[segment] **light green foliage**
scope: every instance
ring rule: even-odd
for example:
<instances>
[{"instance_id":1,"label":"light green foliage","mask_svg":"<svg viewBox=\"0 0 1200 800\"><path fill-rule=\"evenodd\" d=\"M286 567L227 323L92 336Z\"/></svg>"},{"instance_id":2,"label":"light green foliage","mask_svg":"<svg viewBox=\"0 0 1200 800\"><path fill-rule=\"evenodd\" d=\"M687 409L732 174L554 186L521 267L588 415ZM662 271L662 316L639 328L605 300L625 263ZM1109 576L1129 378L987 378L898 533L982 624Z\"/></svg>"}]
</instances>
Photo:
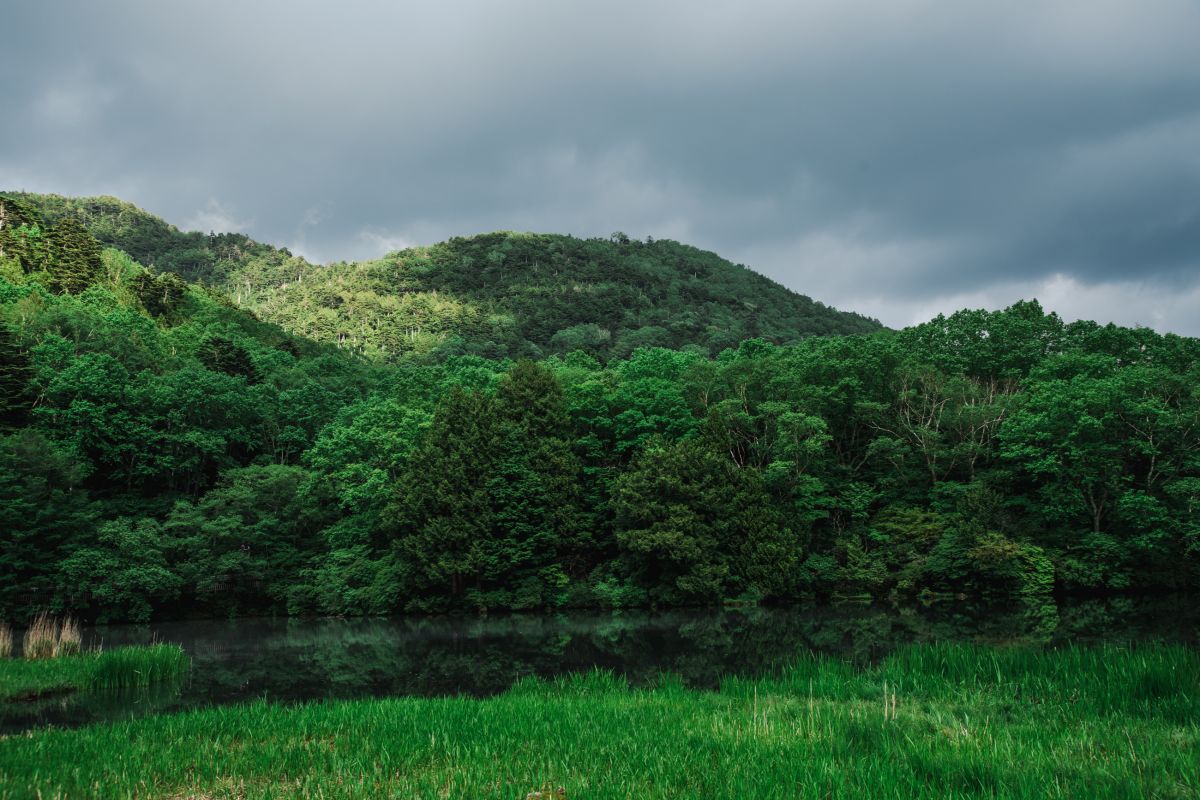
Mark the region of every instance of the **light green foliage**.
<instances>
[{"instance_id":1,"label":"light green foliage","mask_svg":"<svg viewBox=\"0 0 1200 800\"><path fill-rule=\"evenodd\" d=\"M872 319L834 310L708 252L667 240L640 242L627 237L583 240L557 235L502 232L456 238L431 247L407 249L374 261L316 267L284 250L257 243L240 234L182 233L158 218L111 197L82 198L21 194L14 201L54 222L78 219L99 241L120 248L147 266L219 287L245 307L295 333L385 359L441 357L469 353L494 358L536 357L582 349L604 358L627 356L639 347L697 347L711 356L752 336L783 342L815 335L868 332L880 328Z\"/></svg>"},{"instance_id":2,"label":"light green foliage","mask_svg":"<svg viewBox=\"0 0 1200 800\"><path fill-rule=\"evenodd\" d=\"M342 506L352 513L362 513L377 508L384 500L397 480L408 457L422 437L432 418L431 413L419 407L411 407L394 398L374 395L361 402L343 408L335 420L323 428L318 438L304 456L306 463L317 472L328 477Z\"/></svg>"}]
</instances>

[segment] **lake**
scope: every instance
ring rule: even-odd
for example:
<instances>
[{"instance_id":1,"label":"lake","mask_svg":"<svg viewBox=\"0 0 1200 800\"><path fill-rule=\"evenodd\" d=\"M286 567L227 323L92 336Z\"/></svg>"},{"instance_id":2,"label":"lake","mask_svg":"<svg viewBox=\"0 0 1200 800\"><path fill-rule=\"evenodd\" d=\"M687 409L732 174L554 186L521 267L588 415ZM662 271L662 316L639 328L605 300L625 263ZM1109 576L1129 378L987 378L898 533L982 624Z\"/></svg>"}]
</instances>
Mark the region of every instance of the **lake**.
<instances>
[{"instance_id":1,"label":"lake","mask_svg":"<svg viewBox=\"0 0 1200 800\"><path fill-rule=\"evenodd\" d=\"M547 615L373 619L253 619L171 622L137 626L108 626L85 629L85 646L111 647L160 641L180 643L193 660L190 675L184 684L133 693L84 693L0 705L0 731L13 732L46 725L74 726L207 705L263 700L290 702L326 698L402 695L493 694L528 676L547 677L600 667L624 675L635 685L653 683L663 671L677 674L687 685L715 688L725 674L765 674L808 650L838 655L860 662L876 660L901 644L954 639L1000 645L1108 642L1177 641L1200 645L1200 616L1193 601L1177 598L1142 600L1113 598L1066 603L1035 616L953 603L909 608L850 604L805 608L688 609L659 612L575 612Z\"/></svg>"}]
</instances>

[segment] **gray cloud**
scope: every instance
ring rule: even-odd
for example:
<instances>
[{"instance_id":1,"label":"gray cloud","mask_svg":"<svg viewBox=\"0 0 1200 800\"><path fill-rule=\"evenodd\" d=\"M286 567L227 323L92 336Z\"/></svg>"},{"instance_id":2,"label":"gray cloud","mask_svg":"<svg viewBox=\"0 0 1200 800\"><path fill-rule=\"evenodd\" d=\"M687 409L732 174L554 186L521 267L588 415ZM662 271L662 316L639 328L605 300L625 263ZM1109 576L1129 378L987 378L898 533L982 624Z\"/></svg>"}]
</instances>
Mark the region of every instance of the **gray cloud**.
<instances>
[{"instance_id":1,"label":"gray cloud","mask_svg":"<svg viewBox=\"0 0 1200 800\"><path fill-rule=\"evenodd\" d=\"M816 298L902 325L963 305L997 305L1036 295L1063 313L1200 335L1200 6L1189 0L1130 2L1050 0L1033 6L922 0L724 3L388 2L126 2L75 4L51 0L8 10L0 37L4 123L0 127L0 185L73 194L105 192L125 197L178 223L238 227L321 260L375 256L393 247L501 228L678 238L715 250Z\"/></svg>"}]
</instances>

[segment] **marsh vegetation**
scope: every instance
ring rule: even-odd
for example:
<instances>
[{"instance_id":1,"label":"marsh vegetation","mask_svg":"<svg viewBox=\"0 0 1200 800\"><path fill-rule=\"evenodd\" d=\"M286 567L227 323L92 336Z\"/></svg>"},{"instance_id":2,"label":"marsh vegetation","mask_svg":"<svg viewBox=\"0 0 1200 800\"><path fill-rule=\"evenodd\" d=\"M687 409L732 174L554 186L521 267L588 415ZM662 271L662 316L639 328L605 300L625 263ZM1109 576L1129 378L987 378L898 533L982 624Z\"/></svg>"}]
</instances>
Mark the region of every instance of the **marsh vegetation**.
<instances>
[{"instance_id":1,"label":"marsh vegetation","mask_svg":"<svg viewBox=\"0 0 1200 800\"><path fill-rule=\"evenodd\" d=\"M716 691L690 689L668 674L651 686L636 688L610 672L594 671L550 680L526 679L497 697L395 698L283 706L260 702L67 731L48 731L0 740L0 797L141 796L270 797L286 796L520 798L541 786L562 786L568 797L609 798L883 797L1192 798L1200 791L1200 768L1194 756L1200 744L1200 654L1180 646L1031 649L929 644L902 648L874 665L858 666L830 656L804 656L769 677L725 679Z\"/></svg>"},{"instance_id":2,"label":"marsh vegetation","mask_svg":"<svg viewBox=\"0 0 1200 800\"><path fill-rule=\"evenodd\" d=\"M43 611L37 615L24 633L20 653L15 653L12 644L14 633L8 624L0 625L0 704L32 700L43 697L87 690L106 691L142 688L179 680L188 670L190 660L179 645L159 643L103 649L98 646L84 651L80 625L70 617L60 620ZM6 714L0 705L0 721Z\"/></svg>"}]
</instances>

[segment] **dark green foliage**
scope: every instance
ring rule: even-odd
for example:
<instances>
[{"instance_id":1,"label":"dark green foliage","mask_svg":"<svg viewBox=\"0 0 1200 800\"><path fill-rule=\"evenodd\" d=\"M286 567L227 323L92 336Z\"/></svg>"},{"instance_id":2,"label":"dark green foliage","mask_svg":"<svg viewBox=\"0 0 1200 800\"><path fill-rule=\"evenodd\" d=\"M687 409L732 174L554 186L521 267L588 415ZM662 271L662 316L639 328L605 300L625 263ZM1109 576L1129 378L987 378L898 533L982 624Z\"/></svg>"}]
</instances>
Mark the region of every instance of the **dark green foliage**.
<instances>
[{"instance_id":1,"label":"dark green foliage","mask_svg":"<svg viewBox=\"0 0 1200 800\"><path fill-rule=\"evenodd\" d=\"M552 372L529 362L520 363L502 379L496 396L456 389L439 405L424 441L410 459L388 518L398 560L410 567L411 606L448 603L479 607L527 608L561 604L569 576L590 543L588 532L580 530L578 483L581 468L567 442L568 424L561 390Z\"/></svg>"},{"instance_id":2,"label":"dark green foliage","mask_svg":"<svg viewBox=\"0 0 1200 800\"><path fill-rule=\"evenodd\" d=\"M92 610L100 623L114 620L149 621L154 608L169 604L179 597L182 580L169 566L163 545L165 537L161 526L156 520L144 518L136 520L122 518L101 525L94 545L76 550L60 565L58 593L61 604L77 610Z\"/></svg>"},{"instance_id":3,"label":"dark green foliage","mask_svg":"<svg viewBox=\"0 0 1200 800\"><path fill-rule=\"evenodd\" d=\"M32 376L28 353L21 345L14 330L0 322L0 431L10 430L21 425L32 402L29 390L29 382Z\"/></svg>"},{"instance_id":4,"label":"dark green foliage","mask_svg":"<svg viewBox=\"0 0 1200 800\"><path fill-rule=\"evenodd\" d=\"M247 351L235 342L221 336L213 336L206 340L197 352L197 357L206 368L213 371L244 378L250 383L256 383L260 377Z\"/></svg>"},{"instance_id":5,"label":"dark green foliage","mask_svg":"<svg viewBox=\"0 0 1200 800\"><path fill-rule=\"evenodd\" d=\"M431 591L438 597L461 598L473 583L479 587L486 578L490 583L502 573L502 565L487 559L495 553L490 540L494 530L493 509L487 486L492 466L498 452L498 422L492 398L479 392L466 392L456 387L438 410L421 447L411 457L407 471L399 483L396 508L391 514L398 549L406 562L413 565L412 587L418 592Z\"/></svg>"},{"instance_id":6,"label":"dark green foliage","mask_svg":"<svg viewBox=\"0 0 1200 800\"><path fill-rule=\"evenodd\" d=\"M687 439L671 444L651 440L614 488L613 504L617 540L628 564L653 599L663 602L711 602L748 593L756 597L787 594L792 591L796 564L801 553L792 532L783 527L780 511L772 507L759 474L741 468L703 439Z\"/></svg>"},{"instance_id":7,"label":"dark green foliage","mask_svg":"<svg viewBox=\"0 0 1200 800\"><path fill-rule=\"evenodd\" d=\"M46 226L38 213L30 204L6 195L0 195L0 265L6 260L15 263L20 272L33 273L42 270L50 257L50 249Z\"/></svg>"},{"instance_id":8,"label":"dark green foliage","mask_svg":"<svg viewBox=\"0 0 1200 800\"><path fill-rule=\"evenodd\" d=\"M190 281L221 284L227 274L259 259L281 264L292 258L288 252L257 243L242 234L231 233L207 234L200 232L184 233L159 218L114 197L69 198L56 195L13 193L31 209L36 208L51 225L67 218L78 220L103 244L123 250L144 265L175 273Z\"/></svg>"},{"instance_id":9,"label":"dark green foliage","mask_svg":"<svg viewBox=\"0 0 1200 800\"><path fill-rule=\"evenodd\" d=\"M59 565L83 542L96 520L98 510L81 486L83 470L81 465L35 430L28 429L0 438L0 576L0 612L8 619L21 618L35 609L49 606L54 596L54 575Z\"/></svg>"},{"instance_id":10,"label":"dark green foliage","mask_svg":"<svg viewBox=\"0 0 1200 800\"><path fill-rule=\"evenodd\" d=\"M378 262L314 270L281 251L259 252L230 238L184 235L114 201L40 200L51 228L23 200L0 199L10 225L0 230L0 617L17 618L38 605L115 620L178 614L291 613L379 614L411 609L477 610L794 600L811 596L984 596L1039 613L1049 592L1200 588L1200 341L1148 331L1061 321L1030 301L1002 311L965 311L894 333L814 305L714 256L675 244L495 233L396 254ZM145 268L113 249L100 253L72 219L160 264L199 242L208 287ZM836 321L863 335L816 336ZM329 343L296 336L240 306Z\"/></svg>"},{"instance_id":11,"label":"dark green foliage","mask_svg":"<svg viewBox=\"0 0 1200 800\"><path fill-rule=\"evenodd\" d=\"M323 544L320 532L335 518L323 493L309 491L311 474L296 466L268 465L226 470L217 486L196 501L177 503L162 525L177 560L177 571L183 581L186 606L227 613L283 608L290 590L315 551Z\"/></svg>"},{"instance_id":12,"label":"dark green foliage","mask_svg":"<svg viewBox=\"0 0 1200 800\"><path fill-rule=\"evenodd\" d=\"M187 294L187 283L173 273L155 273L148 270L135 278L130 288L146 310L155 317L169 316L174 313Z\"/></svg>"},{"instance_id":13,"label":"dark green foliage","mask_svg":"<svg viewBox=\"0 0 1200 800\"><path fill-rule=\"evenodd\" d=\"M50 227L48 238L50 254L48 265L51 287L57 291L69 294L78 294L95 282L102 268L100 243L73 217L64 217Z\"/></svg>"}]
</instances>

